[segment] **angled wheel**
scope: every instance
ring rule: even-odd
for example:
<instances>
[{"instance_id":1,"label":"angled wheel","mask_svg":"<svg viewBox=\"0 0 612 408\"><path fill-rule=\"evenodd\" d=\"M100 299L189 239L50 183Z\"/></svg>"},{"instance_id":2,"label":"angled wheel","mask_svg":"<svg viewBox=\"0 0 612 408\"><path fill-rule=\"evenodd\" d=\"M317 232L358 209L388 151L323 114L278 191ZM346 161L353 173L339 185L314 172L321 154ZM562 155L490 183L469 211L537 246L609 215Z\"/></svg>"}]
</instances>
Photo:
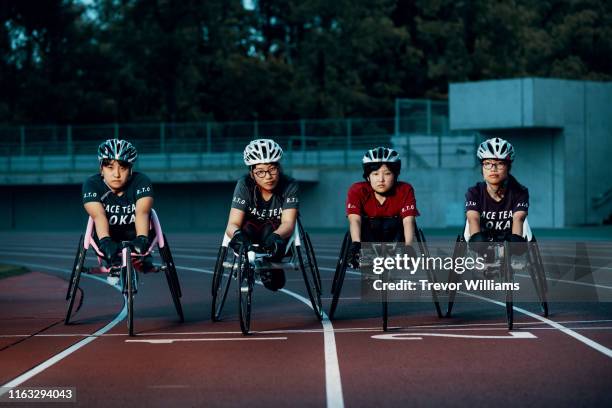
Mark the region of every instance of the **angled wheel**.
<instances>
[{"instance_id":1,"label":"angled wheel","mask_svg":"<svg viewBox=\"0 0 612 408\"><path fill-rule=\"evenodd\" d=\"M463 241L462 235L458 235L456 241L455 247L453 251L452 259L454 260L461 257L464 257L467 251L467 243ZM446 317L450 317L452 312L455 296L456 298L456 290L449 289L449 293L448 304L447 308ZM449 283L454 283L458 282L458 277L454 270L450 270L448 280Z\"/></svg>"},{"instance_id":2,"label":"angled wheel","mask_svg":"<svg viewBox=\"0 0 612 408\"><path fill-rule=\"evenodd\" d=\"M126 262L122 269L122 275L121 279L123 287L123 293L125 297L127 305L127 316L126 318L129 336L134 336L134 305L135 283L134 278L135 272L132 265L130 251L128 247L124 247L122 255Z\"/></svg>"},{"instance_id":3,"label":"angled wheel","mask_svg":"<svg viewBox=\"0 0 612 408\"><path fill-rule=\"evenodd\" d=\"M333 319L339 300L344 279L346 274L348 252L350 243L350 235L348 231L344 236L336 266L332 286L332 299L329 311L329 318Z\"/></svg>"},{"instance_id":4,"label":"angled wheel","mask_svg":"<svg viewBox=\"0 0 612 408\"><path fill-rule=\"evenodd\" d=\"M534 283L539 296L541 308L544 316L548 318L549 310L547 299L547 289L548 289L546 276L539 248L534 236L533 239L529 244L529 257L533 264L533 274L531 271L531 267L529 268L532 275L532 279L535 278Z\"/></svg>"},{"instance_id":5,"label":"angled wheel","mask_svg":"<svg viewBox=\"0 0 612 408\"><path fill-rule=\"evenodd\" d=\"M81 234L73 269L69 283L66 300L70 301L69 302L68 307L64 322L67 326L70 322L70 319L72 314L77 293L84 262L86 257L86 251L83 246L84 238ZM82 297L81 300L82 303Z\"/></svg>"},{"instance_id":6,"label":"angled wheel","mask_svg":"<svg viewBox=\"0 0 612 408\"><path fill-rule=\"evenodd\" d=\"M422 252L428 259L430 256L429 250L427 246L425 236L420 228L416 228L416 235L419 246ZM434 290L431 291L432 296L432 300L434 304L438 317L441 318L443 317L439 301L437 292ZM432 283L437 283L434 273L428 268L425 267L428 279Z\"/></svg>"},{"instance_id":7,"label":"angled wheel","mask_svg":"<svg viewBox=\"0 0 612 408\"><path fill-rule=\"evenodd\" d=\"M381 291L382 301L382 321L383 331L387 332L388 328L388 302L387 295L388 295L386 290ZM387 281L389 281L387 277L388 273L384 273L383 278Z\"/></svg>"},{"instance_id":8,"label":"angled wheel","mask_svg":"<svg viewBox=\"0 0 612 408\"><path fill-rule=\"evenodd\" d=\"M308 233L304 232L305 239L307 246L307 254L308 254L310 259L311 259L314 266L314 270L316 271L316 275L319 293L322 293L322 286L320 272L314 251L314 248L310 239L310 237Z\"/></svg>"},{"instance_id":9,"label":"angled wheel","mask_svg":"<svg viewBox=\"0 0 612 408\"><path fill-rule=\"evenodd\" d=\"M244 335L248 335L250 331L252 301L252 297L254 282L254 270L248 262L246 249L241 251L238 261L237 274L237 290L239 302L239 317L241 330Z\"/></svg>"},{"instance_id":10,"label":"angled wheel","mask_svg":"<svg viewBox=\"0 0 612 408\"><path fill-rule=\"evenodd\" d=\"M504 259L503 274L502 274L504 282L508 283L512 283L514 281L512 268L511 265L511 261L510 250L508 241L504 241ZM513 330L513 295L512 290L506 290L506 314L507 320L508 330Z\"/></svg>"},{"instance_id":11,"label":"angled wheel","mask_svg":"<svg viewBox=\"0 0 612 408\"><path fill-rule=\"evenodd\" d=\"M163 248L159 248L161 258L163 263L162 268L165 274L175 308L179 317L180 322L184 322L184 315L180 299L181 295L182 297L178 276L167 239L164 234L164 242L165 244Z\"/></svg>"},{"instance_id":12,"label":"angled wheel","mask_svg":"<svg viewBox=\"0 0 612 408\"><path fill-rule=\"evenodd\" d=\"M318 320L322 320L322 316L323 312L322 309L321 294L318 283L318 269L309 255L309 248L307 247L308 243L304 237L303 230L302 231L301 237L302 239L301 245L294 245L297 254L299 265L313 310Z\"/></svg>"},{"instance_id":13,"label":"angled wheel","mask_svg":"<svg viewBox=\"0 0 612 408\"><path fill-rule=\"evenodd\" d=\"M213 276L212 288L212 295L211 318L212 321L220 321L222 312L232 280L236 280L236 275L238 258L231 249L223 246L220 246L218 253Z\"/></svg>"}]
</instances>

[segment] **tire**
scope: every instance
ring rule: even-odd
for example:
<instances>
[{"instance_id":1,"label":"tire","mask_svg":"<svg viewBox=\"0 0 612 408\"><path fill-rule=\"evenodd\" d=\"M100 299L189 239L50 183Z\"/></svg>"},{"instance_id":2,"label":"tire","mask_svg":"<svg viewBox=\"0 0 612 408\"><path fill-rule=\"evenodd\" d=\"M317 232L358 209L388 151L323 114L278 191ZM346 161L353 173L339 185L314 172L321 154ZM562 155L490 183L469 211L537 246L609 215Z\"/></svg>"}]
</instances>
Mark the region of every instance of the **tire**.
<instances>
[{"instance_id":1,"label":"tire","mask_svg":"<svg viewBox=\"0 0 612 408\"><path fill-rule=\"evenodd\" d=\"M547 299L547 292L548 288L546 276L543 266L542 260L538 245L535 236L532 241L529 245L533 250L533 258L535 269L535 274L538 281L539 287L540 303L544 317L549 317L549 309Z\"/></svg>"},{"instance_id":2,"label":"tire","mask_svg":"<svg viewBox=\"0 0 612 408\"><path fill-rule=\"evenodd\" d=\"M69 284L66 295L66 300L69 300L71 293L73 280L74 278L78 262L79 262L79 256L83 248L84 242L84 237L85 236L81 235L79 241L76 252L70 279L69 280Z\"/></svg>"},{"instance_id":3,"label":"tire","mask_svg":"<svg viewBox=\"0 0 612 408\"><path fill-rule=\"evenodd\" d=\"M87 251L83 247L83 237L81 237L79 249L75 261L75 266L73 271L71 277L69 284L69 290L67 295L67 299L69 302L67 312L65 318L64 324L67 325L70 323L70 320L73 310L77 292L78 291L80 279ZM83 300L82 296L80 302L82 302Z\"/></svg>"},{"instance_id":4,"label":"tire","mask_svg":"<svg viewBox=\"0 0 612 408\"><path fill-rule=\"evenodd\" d=\"M425 236L420 228L416 228L416 236L422 251L426 258L430 256L429 250L427 246ZM437 292L434 290L431 291L432 296L432 300L438 317L441 318L443 317ZM431 283L437 283L434 273L427 267L426 271L428 279Z\"/></svg>"},{"instance_id":5,"label":"tire","mask_svg":"<svg viewBox=\"0 0 612 408\"><path fill-rule=\"evenodd\" d=\"M295 251L296 249L300 269L302 273L304 281L312 307L318 321L321 321L323 313L320 292L317 282L317 271L313 263L308 258L308 248L303 245L295 245ZM307 244L306 240L302 238L302 244Z\"/></svg>"},{"instance_id":6,"label":"tire","mask_svg":"<svg viewBox=\"0 0 612 408\"><path fill-rule=\"evenodd\" d=\"M309 256L312 261L316 275L317 280L316 281L318 285L318 290L320 294L323 292L321 279L320 272L314 251L314 248L311 242L309 234L305 232L304 235L306 238L306 240L308 251Z\"/></svg>"},{"instance_id":7,"label":"tire","mask_svg":"<svg viewBox=\"0 0 612 408\"><path fill-rule=\"evenodd\" d=\"M130 337L134 337L134 297L135 287L134 276L133 276L135 272L132 267L130 251L129 249L124 249L124 251L127 251L126 260L126 265L122 268L124 272L123 278L125 286L124 285L124 290L126 298L127 308L127 321L128 333Z\"/></svg>"},{"instance_id":8,"label":"tire","mask_svg":"<svg viewBox=\"0 0 612 408\"><path fill-rule=\"evenodd\" d=\"M504 260L503 275L504 282L508 283L512 283L514 281L513 274L511 266L511 262L510 249L508 241L504 241ZM506 313L508 330L513 330L513 295L511 290L506 290Z\"/></svg>"},{"instance_id":9,"label":"tire","mask_svg":"<svg viewBox=\"0 0 612 408\"><path fill-rule=\"evenodd\" d=\"M246 250L242 250L238 260L237 277L238 308L241 331L244 335L248 335L250 331L252 301L252 297L254 282L254 271L248 261Z\"/></svg>"},{"instance_id":10,"label":"tire","mask_svg":"<svg viewBox=\"0 0 612 408\"><path fill-rule=\"evenodd\" d=\"M462 236L458 235L456 240L456 244L454 249L452 259L456 259L460 257L464 257L467 250L467 243L463 241ZM454 305L454 300L456 296L456 290L449 290L448 306L447 307L446 317L451 317L452 310ZM457 275L452 269L449 273L448 283L457 282Z\"/></svg>"},{"instance_id":11,"label":"tire","mask_svg":"<svg viewBox=\"0 0 612 408\"><path fill-rule=\"evenodd\" d=\"M180 287L175 265L168 244L168 242L164 236L165 245L163 248L159 248L161 259L162 257L163 268L174 305L180 322L184 322L184 314L180 300L181 296Z\"/></svg>"},{"instance_id":12,"label":"tire","mask_svg":"<svg viewBox=\"0 0 612 408\"><path fill-rule=\"evenodd\" d=\"M211 320L215 322L221 320L221 315L232 280L235 276L235 270L234 266L238 259L231 251L232 262L228 272L224 266L229 250L227 247L220 246L215 267L213 276L212 293Z\"/></svg>"},{"instance_id":13,"label":"tire","mask_svg":"<svg viewBox=\"0 0 612 408\"><path fill-rule=\"evenodd\" d=\"M332 299L329 311L329 320L333 319L337 308L346 272L348 251L350 243L350 236L348 231L344 237L337 263L332 286Z\"/></svg>"}]
</instances>

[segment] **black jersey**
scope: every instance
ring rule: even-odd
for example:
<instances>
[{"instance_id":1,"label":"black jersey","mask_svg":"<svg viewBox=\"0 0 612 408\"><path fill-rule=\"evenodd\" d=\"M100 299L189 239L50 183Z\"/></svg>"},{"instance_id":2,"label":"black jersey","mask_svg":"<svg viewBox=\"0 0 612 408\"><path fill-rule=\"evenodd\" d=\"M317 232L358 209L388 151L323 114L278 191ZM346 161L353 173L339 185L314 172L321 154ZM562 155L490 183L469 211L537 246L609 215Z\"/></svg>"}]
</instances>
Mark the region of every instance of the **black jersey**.
<instances>
[{"instance_id":1,"label":"black jersey","mask_svg":"<svg viewBox=\"0 0 612 408\"><path fill-rule=\"evenodd\" d=\"M150 179L145 175L138 172L134 172L125 185L121 196L116 195L105 183L101 175L97 174L90 177L83 184L82 191L83 203L94 202L99 202L104 206L109 223L111 237L117 235L125 235L126 232L135 231L135 210L137 200L144 197L153 197L153 188Z\"/></svg>"},{"instance_id":2,"label":"black jersey","mask_svg":"<svg viewBox=\"0 0 612 408\"><path fill-rule=\"evenodd\" d=\"M283 175L280 176L279 181L273 192L272 197L267 201L264 200L254 180L248 175L239 179L235 188L231 207L244 211L246 215L245 221L250 221L259 224L270 222L276 227L280 226L282 212L286 209L299 209L298 186L296 179Z\"/></svg>"},{"instance_id":3,"label":"black jersey","mask_svg":"<svg viewBox=\"0 0 612 408\"><path fill-rule=\"evenodd\" d=\"M481 231L486 231L496 234L504 234L512 230L512 225L513 213L520 211L528 212L529 202L529 196L528 189L520 184L513 176L509 175L507 189L503 199L498 202L491 198L487 191L486 182L479 182L474 186L469 188L466 194L465 211L473 210L479 212L481 221L480 223Z\"/></svg>"}]
</instances>

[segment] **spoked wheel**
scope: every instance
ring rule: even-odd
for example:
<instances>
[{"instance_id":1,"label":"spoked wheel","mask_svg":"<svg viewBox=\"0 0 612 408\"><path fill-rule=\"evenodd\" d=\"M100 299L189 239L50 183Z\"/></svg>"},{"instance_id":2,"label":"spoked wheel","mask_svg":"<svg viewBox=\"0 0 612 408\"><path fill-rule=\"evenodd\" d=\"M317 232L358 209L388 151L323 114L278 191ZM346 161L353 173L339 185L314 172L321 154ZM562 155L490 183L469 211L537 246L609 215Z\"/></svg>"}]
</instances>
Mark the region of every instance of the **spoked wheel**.
<instances>
[{"instance_id":1,"label":"spoked wheel","mask_svg":"<svg viewBox=\"0 0 612 408\"><path fill-rule=\"evenodd\" d=\"M314 253L311 248L308 247L308 242L306 239L302 239L301 245L295 245L300 269L302 273L307 291L312 307L317 319L321 321L323 312L322 309L321 294L318 282L318 270L312 259L314 257ZM305 234L301 234L301 237L304 238Z\"/></svg>"},{"instance_id":2,"label":"spoked wheel","mask_svg":"<svg viewBox=\"0 0 612 408\"><path fill-rule=\"evenodd\" d=\"M510 249L508 241L504 241L504 261L503 272L502 276L505 283L513 283L514 279L511 264L511 260ZM513 330L513 297L512 290L506 290L506 311L508 330Z\"/></svg>"},{"instance_id":3,"label":"spoked wheel","mask_svg":"<svg viewBox=\"0 0 612 408\"><path fill-rule=\"evenodd\" d=\"M164 242L165 244L163 248L159 248L161 258L163 263L162 268L164 271L171 294L172 299L179 318L180 322L184 322L184 315L181 303L179 298L182 296L176 268L171 254L169 244L164 234Z\"/></svg>"},{"instance_id":4,"label":"spoked wheel","mask_svg":"<svg viewBox=\"0 0 612 408\"><path fill-rule=\"evenodd\" d=\"M331 289L332 300L329 312L329 318L333 319L337 307L341 292L342 287L346 272L348 251L350 243L350 235L348 231L344 237L336 267Z\"/></svg>"},{"instance_id":5,"label":"spoked wheel","mask_svg":"<svg viewBox=\"0 0 612 408\"><path fill-rule=\"evenodd\" d=\"M458 258L464 257L467 251L467 243L463 240L461 235L457 235L456 244L453 253L452 259L454 260ZM449 289L448 307L447 308L446 317L450 317L452 312L455 296L456 298L456 289ZM449 272L448 283L458 283L458 276L452 268Z\"/></svg>"},{"instance_id":6,"label":"spoked wheel","mask_svg":"<svg viewBox=\"0 0 612 408\"><path fill-rule=\"evenodd\" d=\"M248 262L246 249L241 251L238 261L237 270L237 290L239 302L239 317L241 330L244 335L248 335L250 330L252 301L252 297L254 282L254 270Z\"/></svg>"},{"instance_id":7,"label":"spoked wheel","mask_svg":"<svg viewBox=\"0 0 612 408\"><path fill-rule=\"evenodd\" d=\"M79 285L80 278L82 271L86 255L86 251L83 246L84 244L84 238L81 234L70 279L67 293L66 298L69 302L64 324L68 325L70 322L70 318L73 310L76 297Z\"/></svg>"},{"instance_id":8,"label":"spoked wheel","mask_svg":"<svg viewBox=\"0 0 612 408\"><path fill-rule=\"evenodd\" d=\"M131 260L131 256L129 247L123 249L123 257L126 261L124 266L122 269L122 278L123 292L126 299L127 307L127 324L129 336L134 336L134 295L136 290L135 275Z\"/></svg>"},{"instance_id":9,"label":"spoked wheel","mask_svg":"<svg viewBox=\"0 0 612 408\"><path fill-rule=\"evenodd\" d=\"M425 257L429 258L430 254L426 242L425 236L420 228L416 228L416 236L421 250ZM434 304L438 317L441 318L443 317L438 297L436 290L431 291L432 296L432 300ZM426 271L428 279L431 283L436 283L437 281L435 276L431 269L427 268L426 267Z\"/></svg>"},{"instance_id":10,"label":"spoked wheel","mask_svg":"<svg viewBox=\"0 0 612 408\"><path fill-rule=\"evenodd\" d=\"M212 296L211 319L213 321L220 321L222 312L232 280L236 278L236 274L238 257L234 254L233 250L227 248L229 247L220 246L214 270L212 288Z\"/></svg>"},{"instance_id":11,"label":"spoked wheel","mask_svg":"<svg viewBox=\"0 0 612 408\"><path fill-rule=\"evenodd\" d=\"M534 236L533 241L528 244L529 248L530 258L533 263L534 272L532 278L536 277L534 281L536 285L536 289L538 293L542 310L544 316L548 318L549 311L546 293L548 288L547 285L546 275L544 270L540 252Z\"/></svg>"}]
</instances>

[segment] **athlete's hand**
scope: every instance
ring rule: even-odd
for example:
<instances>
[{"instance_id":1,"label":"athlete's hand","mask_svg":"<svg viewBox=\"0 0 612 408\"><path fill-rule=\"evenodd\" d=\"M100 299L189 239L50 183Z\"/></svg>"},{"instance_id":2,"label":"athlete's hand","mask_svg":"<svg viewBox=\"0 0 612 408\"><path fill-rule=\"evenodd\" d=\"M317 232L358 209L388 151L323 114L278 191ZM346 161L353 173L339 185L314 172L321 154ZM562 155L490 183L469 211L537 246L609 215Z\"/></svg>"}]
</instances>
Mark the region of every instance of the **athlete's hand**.
<instances>
[{"instance_id":1,"label":"athlete's hand","mask_svg":"<svg viewBox=\"0 0 612 408\"><path fill-rule=\"evenodd\" d=\"M115 242L109 237L103 237L99 242L99 248L103 255L106 261L111 262L117 254L119 250L119 245Z\"/></svg>"},{"instance_id":2,"label":"athlete's hand","mask_svg":"<svg viewBox=\"0 0 612 408\"><path fill-rule=\"evenodd\" d=\"M265 238L264 245L264 249L271 253L271 257L278 257L283 255L284 247L285 242L277 233L272 233Z\"/></svg>"},{"instance_id":3,"label":"athlete's hand","mask_svg":"<svg viewBox=\"0 0 612 408\"><path fill-rule=\"evenodd\" d=\"M250 241L246 235L242 230L237 230L231 240L229 244L230 247L236 252L240 252L241 248L243 247L247 247L250 245Z\"/></svg>"},{"instance_id":4,"label":"athlete's hand","mask_svg":"<svg viewBox=\"0 0 612 408\"><path fill-rule=\"evenodd\" d=\"M134 249L135 252L139 254L144 254L148 250L149 244L149 240L147 236L143 235L138 235L135 239L131 241L131 244Z\"/></svg>"},{"instance_id":5,"label":"athlete's hand","mask_svg":"<svg viewBox=\"0 0 612 408\"><path fill-rule=\"evenodd\" d=\"M510 234L508 240L510 243L510 251L512 255L523 255L527 250L527 240L521 236L516 234Z\"/></svg>"},{"instance_id":6,"label":"athlete's hand","mask_svg":"<svg viewBox=\"0 0 612 408\"><path fill-rule=\"evenodd\" d=\"M358 269L360 265L359 264L359 259L361 247L361 242L352 242L349 248L349 250L347 256L347 261L350 266L355 269Z\"/></svg>"}]
</instances>

